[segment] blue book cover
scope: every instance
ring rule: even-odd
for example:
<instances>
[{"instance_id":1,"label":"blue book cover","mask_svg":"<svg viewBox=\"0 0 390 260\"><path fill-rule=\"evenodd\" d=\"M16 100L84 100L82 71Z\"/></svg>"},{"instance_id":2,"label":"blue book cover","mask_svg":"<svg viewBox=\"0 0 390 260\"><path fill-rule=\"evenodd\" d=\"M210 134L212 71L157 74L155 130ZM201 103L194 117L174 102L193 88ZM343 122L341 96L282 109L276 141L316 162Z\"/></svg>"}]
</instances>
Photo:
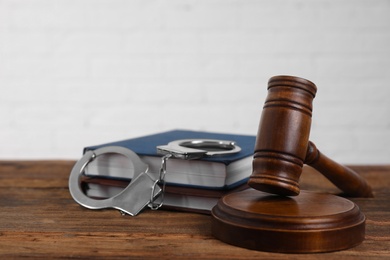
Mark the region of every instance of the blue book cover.
<instances>
[{"instance_id":1,"label":"blue book cover","mask_svg":"<svg viewBox=\"0 0 390 260\"><path fill-rule=\"evenodd\" d=\"M167 184L172 185L186 186L216 189L231 189L246 182L250 175L256 137L257 136L218 133L184 130L174 130L150 135L92 146L84 148L84 152L108 146L119 146L127 148L136 153L149 167L149 172L154 174L158 173L161 165L161 155L157 153L157 146L166 145L170 142L183 139L213 139L229 141L234 141L241 148L240 152L218 156L206 157L195 160L186 160L174 158L168 161L166 180ZM119 158L114 156L102 158L98 163L99 167L89 165L88 174L91 176L96 175L105 176L108 178L131 179L126 170L125 162L113 163L115 158Z\"/></svg>"},{"instance_id":2,"label":"blue book cover","mask_svg":"<svg viewBox=\"0 0 390 260\"><path fill-rule=\"evenodd\" d=\"M249 156L253 156L256 136L244 135L230 134L207 132L184 130L173 130L170 131L154 134L136 138L113 142L94 146L86 147L84 151L96 149L107 146L120 146L125 147L133 151L140 156L158 156L156 147L159 145L165 145L173 141L181 139L213 139L234 141L242 150L238 153L221 156L202 158L202 160L223 163L227 165L235 161L245 158Z\"/></svg>"}]
</instances>

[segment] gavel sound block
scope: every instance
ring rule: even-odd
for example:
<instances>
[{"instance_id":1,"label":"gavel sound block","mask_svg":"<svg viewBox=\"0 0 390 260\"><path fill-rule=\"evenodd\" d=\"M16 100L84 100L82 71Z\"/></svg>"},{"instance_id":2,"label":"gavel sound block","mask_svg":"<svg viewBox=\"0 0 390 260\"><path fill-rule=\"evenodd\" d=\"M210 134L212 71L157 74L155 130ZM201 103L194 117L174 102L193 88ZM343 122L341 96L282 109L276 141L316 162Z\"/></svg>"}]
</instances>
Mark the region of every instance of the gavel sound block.
<instances>
[{"instance_id":1,"label":"gavel sound block","mask_svg":"<svg viewBox=\"0 0 390 260\"><path fill-rule=\"evenodd\" d=\"M371 187L361 177L350 169L335 162L319 152L313 143L309 141L312 112L312 103L317 91L316 85L305 79L289 76L277 76L271 78L268 83L268 93L263 110L257 135L253 164L253 172L248 182L252 189L230 194L222 198L212 210L212 232L215 237L227 243L256 250L289 253L309 253L335 251L349 248L358 245L364 240L365 230L365 217L360 211L357 205L346 199L338 196L307 191L300 191L299 180L304 164L308 164L319 171L347 195L358 197L372 197Z\"/></svg>"}]
</instances>

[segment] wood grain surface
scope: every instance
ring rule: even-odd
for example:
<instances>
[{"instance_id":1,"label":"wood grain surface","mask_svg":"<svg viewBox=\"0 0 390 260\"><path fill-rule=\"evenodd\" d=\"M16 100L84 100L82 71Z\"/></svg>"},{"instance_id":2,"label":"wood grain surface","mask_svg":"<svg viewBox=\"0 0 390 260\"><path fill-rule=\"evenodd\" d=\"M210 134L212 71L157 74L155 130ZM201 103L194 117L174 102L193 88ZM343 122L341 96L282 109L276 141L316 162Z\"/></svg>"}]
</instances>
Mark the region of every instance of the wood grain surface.
<instances>
[{"instance_id":1,"label":"wood grain surface","mask_svg":"<svg viewBox=\"0 0 390 260\"><path fill-rule=\"evenodd\" d=\"M284 254L255 251L228 245L214 238L211 233L211 219L210 215L162 210L154 211L146 210L136 217L122 216L117 210L90 210L83 208L73 201L68 190L68 176L75 161L0 161L0 259L36 258L43 259L67 258L90 259L116 259L120 258L135 259L267 259L390 259L390 166L349 166L366 179L373 189L374 198L348 198L358 205L366 217L366 240L360 245L348 250L329 253L313 254ZM304 167L300 182L301 189L325 192L336 194L341 193L328 180L310 167Z\"/></svg>"}]
</instances>

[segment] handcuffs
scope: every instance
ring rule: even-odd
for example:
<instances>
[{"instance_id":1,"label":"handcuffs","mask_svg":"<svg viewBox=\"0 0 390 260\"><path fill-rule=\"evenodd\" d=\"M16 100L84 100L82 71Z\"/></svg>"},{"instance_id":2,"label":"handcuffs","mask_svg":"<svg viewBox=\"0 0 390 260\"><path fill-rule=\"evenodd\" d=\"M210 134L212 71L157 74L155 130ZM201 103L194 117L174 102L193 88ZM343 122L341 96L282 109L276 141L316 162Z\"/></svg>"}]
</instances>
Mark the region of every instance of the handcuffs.
<instances>
[{"instance_id":1,"label":"handcuffs","mask_svg":"<svg viewBox=\"0 0 390 260\"><path fill-rule=\"evenodd\" d=\"M157 153L161 155L161 165L158 177L148 172L148 165L143 162L138 155L131 150L120 146L109 146L87 151L79 161L74 165L69 178L69 191L74 200L80 205L90 209L95 209L112 208L117 209L123 214L127 214L131 216L135 216L141 212L147 206L153 210L156 210L162 206L165 187L165 179L167 160L172 157L180 159L189 160L228 155L238 153L241 149L234 141L230 141L213 139L183 139L170 142L166 145L157 146ZM115 196L105 199L94 199L86 195L82 189L80 180L83 175L88 164L95 160L98 156L109 153L114 153L123 155L130 161L132 166L129 170L129 176L133 176L131 181L128 186Z\"/></svg>"}]
</instances>

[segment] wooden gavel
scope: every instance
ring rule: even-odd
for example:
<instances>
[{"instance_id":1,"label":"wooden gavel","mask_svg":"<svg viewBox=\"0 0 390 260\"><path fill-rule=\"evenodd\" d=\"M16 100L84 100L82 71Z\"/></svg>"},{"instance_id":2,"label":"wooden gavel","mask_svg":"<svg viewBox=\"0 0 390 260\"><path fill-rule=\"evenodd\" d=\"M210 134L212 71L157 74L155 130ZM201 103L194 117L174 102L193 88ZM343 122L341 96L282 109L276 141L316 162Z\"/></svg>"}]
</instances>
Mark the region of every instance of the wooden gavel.
<instances>
[{"instance_id":1,"label":"wooden gavel","mask_svg":"<svg viewBox=\"0 0 390 260\"><path fill-rule=\"evenodd\" d=\"M263 109L257 135L253 164L253 172L247 184L257 190L285 196L294 196L300 194L299 179L302 172L303 164L308 164L320 172L347 195L355 197L372 197L373 195L370 187L362 177L352 170L335 162L321 153L309 139L312 114L312 103L317 91L316 85L310 81L305 79L291 76L275 76L268 81L268 94Z\"/></svg>"}]
</instances>

